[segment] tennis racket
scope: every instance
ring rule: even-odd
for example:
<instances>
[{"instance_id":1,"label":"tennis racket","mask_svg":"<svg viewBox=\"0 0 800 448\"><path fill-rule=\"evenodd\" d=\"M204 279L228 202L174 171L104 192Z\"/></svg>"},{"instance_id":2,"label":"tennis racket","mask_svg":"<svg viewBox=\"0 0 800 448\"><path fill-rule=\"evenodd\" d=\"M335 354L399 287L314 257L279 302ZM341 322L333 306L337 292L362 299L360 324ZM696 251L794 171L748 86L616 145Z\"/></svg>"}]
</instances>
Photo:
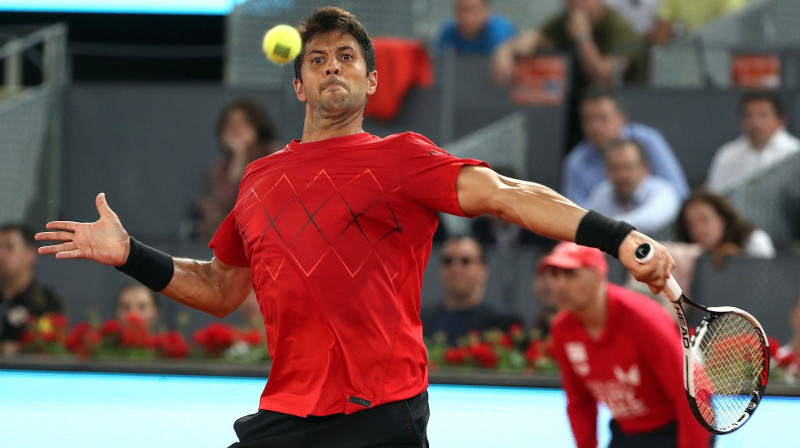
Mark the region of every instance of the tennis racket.
<instances>
[{"instance_id":1,"label":"tennis racket","mask_svg":"<svg viewBox=\"0 0 800 448\"><path fill-rule=\"evenodd\" d=\"M695 303L686 296L674 278L670 276L663 294L672 302L680 327L684 357L684 384L689 404L698 422L709 431L718 434L728 434L741 427L752 415L762 398L768 381L770 357L767 337L761 325L751 314L734 307L708 307ZM694 335L690 334L682 304L706 313ZM644 243L637 248L635 258L642 264L653 258L654 252L650 244Z\"/></svg>"}]
</instances>

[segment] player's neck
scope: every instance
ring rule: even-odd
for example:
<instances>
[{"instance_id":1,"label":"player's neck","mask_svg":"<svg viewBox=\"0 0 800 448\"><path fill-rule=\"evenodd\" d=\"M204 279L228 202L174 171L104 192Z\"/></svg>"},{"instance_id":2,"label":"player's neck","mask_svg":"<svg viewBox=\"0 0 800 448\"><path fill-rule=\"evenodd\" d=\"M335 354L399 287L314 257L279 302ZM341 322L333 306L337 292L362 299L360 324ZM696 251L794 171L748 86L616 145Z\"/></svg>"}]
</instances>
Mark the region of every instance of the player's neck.
<instances>
[{"instance_id":1,"label":"player's neck","mask_svg":"<svg viewBox=\"0 0 800 448\"><path fill-rule=\"evenodd\" d=\"M307 143L325 140L330 138L347 136L363 132L362 124L363 122L363 111L342 116L318 116L309 108L307 108L302 137L300 142Z\"/></svg>"}]
</instances>

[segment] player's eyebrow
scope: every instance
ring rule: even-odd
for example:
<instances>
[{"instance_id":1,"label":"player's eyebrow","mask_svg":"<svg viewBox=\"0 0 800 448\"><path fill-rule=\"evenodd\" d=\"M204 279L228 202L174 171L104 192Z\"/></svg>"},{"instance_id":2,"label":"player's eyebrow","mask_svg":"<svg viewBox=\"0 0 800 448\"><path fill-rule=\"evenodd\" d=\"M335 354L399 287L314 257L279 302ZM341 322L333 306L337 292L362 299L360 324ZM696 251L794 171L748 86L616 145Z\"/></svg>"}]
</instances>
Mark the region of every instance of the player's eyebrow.
<instances>
[{"instance_id":1,"label":"player's eyebrow","mask_svg":"<svg viewBox=\"0 0 800 448\"><path fill-rule=\"evenodd\" d=\"M336 48L336 53L349 50L354 52L355 48L349 45L344 45ZM315 54L326 54L327 52L321 49L310 49L307 53L308 55Z\"/></svg>"}]
</instances>

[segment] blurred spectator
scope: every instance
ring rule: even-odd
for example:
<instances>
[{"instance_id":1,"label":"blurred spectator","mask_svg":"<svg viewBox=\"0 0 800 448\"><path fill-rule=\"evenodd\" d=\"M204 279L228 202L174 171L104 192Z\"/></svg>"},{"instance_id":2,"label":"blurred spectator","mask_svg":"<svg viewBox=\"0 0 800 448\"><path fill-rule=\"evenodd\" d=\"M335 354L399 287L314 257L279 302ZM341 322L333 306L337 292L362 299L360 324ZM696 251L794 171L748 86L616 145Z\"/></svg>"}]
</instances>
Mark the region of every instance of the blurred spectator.
<instances>
[{"instance_id":1,"label":"blurred spectator","mask_svg":"<svg viewBox=\"0 0 800 448\"><path fill-rule=\"evenodd\" d=\"M117 318L119 322L125 322L127 315L136 315L142 320L148 333L154 332L158 324L160 316L160 302L157 294L150 289L139 283L129 283L122 286L117 293Z\"/></svg>"},{"instance_id":2,"label":"blurred spectator","mask_svg":"<svg viewBox=\"0 0 800 448\"><path fill-rule=\"evenodd\" d=\"M551 270L544 269L542 263L545 257L543 255L536 264L536 266L531 286L534 297L538 302L540 307L538 314L534 317L531 330L534 339L542 339L548 337L552 320L558 312L557 304L553 292L553 276Z\"/></svg>"},{"instance_id":3,"label":"blurred spectator","mask_svg":"<svg viewBox=\"0 0 800 448\"><path fill-rule=\"evenodd\" d=\"M13 224L0 225L0 355L13 355L19 352L19 342L31 317L40 317L47 313L63 313L63 306L61 300L49 290L37 282L33 268L37 258L37 245L32 231L23 225Z\"/></svg>"},{"instance_id":4,"label":"blurred spectator","mask_svg":"<svg viewBox=\"0 0 800 448\"><path fill-rule=\"evenodd\" d=\"M628 21L636 32L647 41L655 26L658 13L660 0L605 0L606 5L612 8Z\"/></svg>"},{"instance_id":5,"label":"blurred spectator","mask_svg":"<svg viewBox=\"0 0 800 448\"><path fill-rule=\"evenodd\" d=\"M661 0L658 12L658 18L651 34L651 42L658 44L663 44L668 42L677 35L696 32L710 22L741 9L747 5L748 0Z\"/></svg>"},{"instance_id":6,"label":"blurred spectator","mask_svg":"<svg viewBox=\"0 0 800 448\"><path fill-rule=\"evenodd\" d=\"M611 413L611 447L709 447L711 435L698 424L686 403L682 383L683 357L678 329L670 315L655 302L639 294L608 282L608 268L604 254L598 250L573 243L561 243L540 263L539 269L552 271L552 292L560 310L553 320L551 330L551 351L558 364L567 401L567 412L576 446L580 448L597 447L597 424L599 403L605 404Z\"/></svg>"},{"instance_id":7,"label":"blurred spectator","mask_svg":"<svg viewBox=\"0 0 800 448\"><path fill-rule=\"evenodd\" d=\"M676 231L676 239L681 242L698 244L703 250L712 253L715 266L720 266L726 256L742 256L770 258L775 256L775 248L769 235L762 230L755 227L741 218L733 206L723 197L711 192L703 191L696 191L684 203L678 215Z\"/></svg>"},{"instance_id":8,"label":"blurred spectator","mask_svg":"<svg viewBox=\"0 0 800 448\"><path fill-rule=\"evenodd\" d=\"M592 190L587 202L587 208L634 225L639 231L649 235L654 235L671 224L677 215L681 205L681 199L671 185L665 180L651 175L646 152L642 146L634 140L618 140L603 147L607 178Z\"/></svg>"},{"instance_id":9,"label":"blurred spectator","mask_svg":"<svg viewBox=\"0 0 800 448\"><path fill-rule=\"evenodd\" d=\"M498 47L493 56L493 75L497 84L506 85L512 81L515 56L529 55L539 51L552 51L563 53L571 59L568 106L567 147L571 147L581 139L580 120L578 110L579 102L588 86L595 84L608 86L621 83L642 83L646 81L646 65L644 47L641 40L625 19L612 9L604 5L602 0L565 0L565 10L545 23L540 29L527 31Z\"/></svg>"},{"instance_id":10,"label":"blurred spectator","mask_svg":"<svg viewBox=\"0 0 800 448\"><path fill-rule=\"evenodd\" d=\"M423 326L423 335L429 338L440 332L445 334L449 342L453 343L459 338L466 335L473 330L481 332L495 328L507 331L513 323L521 324L521 319L508 313L495 309L484 302L488 270L483 249L477 240L471 237L461 236L453 236L444 242L441 252L441 282L446 295L440 303L424 308L421 313L421 319Z\"/></svg>"},{"instance_id":11,"label":"blurred spectator","mask_svg":"<svg viewBox=\"0 0 800 448\"><path fill-rule=\"evenodd\" d=\"M499 45L514 36L514 26L505 18L496 14L492 13L489 0L456 0L454 10L455 17L444 24L437 41L437 48L441 50L452 49L461 54L489 54Z\"/></svg>"},{"instance_id":12,"label":"blurred spectator","mask_svg":"<svg viewBox=\"0 0 800 448\"><path fill-rule=\"evenodd\" d=\"M800 141L785 130L785 122L784 105L776 93L767 91L752 91L744 94L740 101L739 110L743 135L721 147L712 160L706 185L708 189L719 192L743 183L763 169L775 165L787 157L800 151Z\"/></svg>"},{"instance_id":13,"label":"blurred spectator","mask_svg":"<svg viewBox=\"0 0 800 448\"><path fill-rule=\"evenodd\" d=\"M594 88L588 91L581 104L581 119L586 139L575 146L566 158L563 167L561 193L579 205L586 207L589 193L606 178L602 148L611 142L622 139L637 140L646 151L651 174L668 181L682 200L689 195L689 187L681 166L669 145L659 131L639 123L629 122L623 104L611 89Z\"/></svg>"},{"instance_id":14,"label":"blurred spectator","mask_svg":"<svg viewBox=\"0 0 800 448\"><path fill-rule=\"evenodd\" d=\"M493 215L482 215L471 220L470 227L471 233L483 246L494 247L499 249L503 249L524 246L540 245L544 246L548 245L552 246L552 240L538 235L520 227L508 221ZM519 179L518 173L511 167L498 165L494 167L495 172L503 176L515 179Z\"/></svg>"},{"instance_id":15,"label":"blurred spectator","mask_svg":"<svg viewBox=\"0 0 800 448\"><path fill-rule=\"evenodd\" d=\"M247 165L257 159L268 155L278 150L275 129L264 107L254 100L247 98L239 98L228 104L218 118L216 132L222 155L211 167L207 178L204 192L195 203L193 237L201 241L209 241L216 231L219 225L232 208L237 196L239 183Z\"/></svg>"},{"instance_id":16,"label":"blurred spectator","mask_svg":"<svg viewBox=\"0 0 800 448\"><path fill-rule=\"evenodd\" d=\"M780 347L775 355L775 361L786 370L786 381L793 384L800 373L800 295L798 299L790 314L790 320L792 331L791 339L784 345Z\"/></svg>"}]
</instances>

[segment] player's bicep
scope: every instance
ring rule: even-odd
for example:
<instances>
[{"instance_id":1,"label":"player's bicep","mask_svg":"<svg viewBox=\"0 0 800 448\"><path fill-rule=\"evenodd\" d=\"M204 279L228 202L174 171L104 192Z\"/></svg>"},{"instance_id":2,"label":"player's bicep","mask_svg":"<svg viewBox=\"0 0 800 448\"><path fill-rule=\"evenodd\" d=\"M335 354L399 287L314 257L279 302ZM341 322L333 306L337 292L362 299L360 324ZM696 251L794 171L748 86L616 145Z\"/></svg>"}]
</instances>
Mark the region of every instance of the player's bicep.
<instances>
[{"instance_id":1,"label":"player's bicep","mask_svg":"<svg viewBox=\"0 0 800 448\"><path fill-rule=\"evenodd\" d=\"M482 166L463 166L460 171L456 183L456 187L459 206L464 213L469 216L476 216L485 213L496 213L494 201L497 194L504 185L499 175L490 169Z\"/></svg>"}]
</instances>

